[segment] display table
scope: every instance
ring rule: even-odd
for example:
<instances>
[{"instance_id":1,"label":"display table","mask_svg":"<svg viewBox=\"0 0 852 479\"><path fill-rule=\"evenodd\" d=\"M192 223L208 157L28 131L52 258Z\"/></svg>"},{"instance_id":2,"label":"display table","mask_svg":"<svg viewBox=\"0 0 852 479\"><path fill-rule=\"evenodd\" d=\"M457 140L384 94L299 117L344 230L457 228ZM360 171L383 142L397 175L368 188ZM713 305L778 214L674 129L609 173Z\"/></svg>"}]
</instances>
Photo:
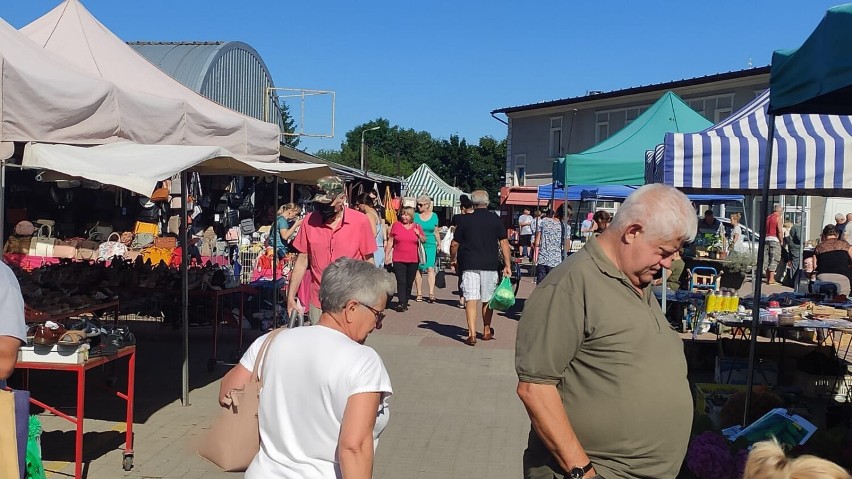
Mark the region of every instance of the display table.
<instances>
[{"instance_id":1,"label":"display table","mask_svg":"<svg viewBox=\"0 0 852 479\"><path fill-rule=\"evenodd\" d=\"M43 323L47 321L60 322L70 318L85 314L111 310L113 311L113 325L117 325L119 314L119 300L113 300L62 313L40 315L33 317L25 317L27 323Z\"/></svg>"},{"instance_id":2,"label":"display table","mask_svg":"<svg viewBox=\"0 0 852 479\"><path fill-rule=\"evenodd\" d=\"M242 353L242 346L243 334L242 319L244 312L244 295L246 291L245 287L241 286L236 288L217 290L193 290L189 291L190 298L203 298L213 302L213 330L212 353L207 366L209 371L213 371L219 362L217 349L218 343L218 331L220 322L224 320L224 308L218 307L225 297L233 295L239 295L240 299L239 314L240 319L236 322L239 333L238 340L238 355Z\"/></svg>"},{"instance_id":3,"label":"display table","mask_svg":"<svg viewBox=\"0 0 852 479\"><path fill-rule=\"evenodd\" d=\"M29 376L30 370L41 370L74 372L77 376L76 395L76 416L71 416L31 396L30 402L61 418L68 420L76 426L75 437L75 479L82 479L83 461L83 440L85 409L85 387L86 371L106 364L124 357L128 357L127 392L115 391L116 396L126 401L126 442L123 455L122 468L128 472L133 466L133 415L136 351L136 346L128 346L121 349L114 356L92 358L82 364L60 364L41 362L18 362L15 367L20 370L24 370L24 389L29 389Z\"/></svg>"}]
</instances>

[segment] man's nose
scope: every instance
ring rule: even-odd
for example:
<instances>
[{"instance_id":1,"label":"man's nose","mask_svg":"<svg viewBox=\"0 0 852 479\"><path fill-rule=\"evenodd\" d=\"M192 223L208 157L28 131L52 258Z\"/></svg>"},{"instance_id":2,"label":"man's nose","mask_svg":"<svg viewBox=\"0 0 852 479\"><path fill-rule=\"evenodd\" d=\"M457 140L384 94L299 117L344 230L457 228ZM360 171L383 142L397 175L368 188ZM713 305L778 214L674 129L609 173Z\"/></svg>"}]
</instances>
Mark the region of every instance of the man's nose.
<instances>
[{"instance_id":1,"label":"man's nose","mask_svg":"<svg viewBox=\"0 0 852 479\"><path fill-rule=\"evenodd\" d=\"M667 269L671 269L673 259L671 256L667 256L669 257L662 258L659 264L663 267Z\"/></svg>"}]
</instances>

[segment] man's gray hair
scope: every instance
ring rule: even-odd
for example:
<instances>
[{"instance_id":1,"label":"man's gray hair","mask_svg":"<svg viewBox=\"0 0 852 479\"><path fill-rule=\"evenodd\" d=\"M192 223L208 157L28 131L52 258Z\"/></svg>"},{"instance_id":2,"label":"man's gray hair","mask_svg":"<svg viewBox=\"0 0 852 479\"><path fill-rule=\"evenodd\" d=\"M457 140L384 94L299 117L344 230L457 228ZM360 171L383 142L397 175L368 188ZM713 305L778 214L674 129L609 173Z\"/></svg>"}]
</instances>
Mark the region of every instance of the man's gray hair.
<instances>
[{"instance_id":1,"label":"man's gray hair","mask_svg":"<svg viewBox=\"0 0 852 479\"><path fill-rule=\"evenodd\" d=\"M471 201L474 206L488 206L489 202L490 202L488 193L484 190L476 190L471 193Z\"/></svg>"},{"instance_id":2,"label":"man's gray hair","mask_svg":"<svg viewBox=\"0 0 852 479\"><path fill-rule=\"evenodd\" d=\"M336 260L325 269L322 276L319 294L322 311L334 313L342 311L348 302L353 300L369 306L375 306L383 297L395 293L395 279L391 274L369 262L356 260L344 257Z\"/></svg>"},{"instance_id":3,"label":"man's gray hair","mask_svg":"<svg viewBox=\"0 0 852 479\"><path fill-rule=\"evenodd\" d=\"M688 242L693 240L696 234L698 219L690 201L685 194L670 186L659 184L650 184L641 187L631 194L618 209L609 228L623 233L631 224L641 224L645 233L657 239L669 240L674 239L681 239Z\"/></svg>"}]
</instances>

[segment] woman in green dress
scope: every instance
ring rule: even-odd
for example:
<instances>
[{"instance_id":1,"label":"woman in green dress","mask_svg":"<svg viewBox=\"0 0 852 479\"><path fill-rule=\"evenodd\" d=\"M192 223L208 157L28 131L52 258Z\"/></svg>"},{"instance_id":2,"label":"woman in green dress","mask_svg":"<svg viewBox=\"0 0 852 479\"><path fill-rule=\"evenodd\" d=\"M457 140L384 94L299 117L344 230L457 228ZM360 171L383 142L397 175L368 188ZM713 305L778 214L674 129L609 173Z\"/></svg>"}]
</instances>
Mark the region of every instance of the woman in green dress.
<instances>
[{"instance_id":1,"label":"woman in green dress","mask_svg":"<svg viewBox=\"0 0 852 479\"><path fill-rule=\"evenodd\" d=\"M431 199L428 195L422 195L417 198L416 204L419 213L414 218L416 223L420 225L424 232L427 239L424 245L427 257L425 263L419 266L415 282L416 296L415 301L419 302L423 302L422 289L423 272L427 274L429 290L429 295L427 301L431 303L435 301L436 256L437 252L437 245L441 243L440 230L438 227L438 216L433 211L433 203Z\"/></svg>"}]
</instances>

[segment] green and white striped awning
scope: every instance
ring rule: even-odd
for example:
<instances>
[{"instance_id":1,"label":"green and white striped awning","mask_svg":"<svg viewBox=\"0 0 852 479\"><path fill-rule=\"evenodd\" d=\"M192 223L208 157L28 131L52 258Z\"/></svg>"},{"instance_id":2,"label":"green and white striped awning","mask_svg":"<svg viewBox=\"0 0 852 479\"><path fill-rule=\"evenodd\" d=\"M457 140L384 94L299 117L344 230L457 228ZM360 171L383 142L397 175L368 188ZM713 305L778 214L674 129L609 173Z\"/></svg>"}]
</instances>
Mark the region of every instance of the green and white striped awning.
<instances>
[{"instance_id":1,"label":"green and white striped awning","mask_svg":"<svg viewBox=\"0 0 852 479\"><path fill-rule=\"evenodd\" d=\"M425 194L431 197L436 207L447 207L456 208L459 204L459 196L465 193L458 189L451 186L445 182L432 170L424 163L410 176L406 179L406 196L415 197Z\"/></svg>"}]
</instances>

